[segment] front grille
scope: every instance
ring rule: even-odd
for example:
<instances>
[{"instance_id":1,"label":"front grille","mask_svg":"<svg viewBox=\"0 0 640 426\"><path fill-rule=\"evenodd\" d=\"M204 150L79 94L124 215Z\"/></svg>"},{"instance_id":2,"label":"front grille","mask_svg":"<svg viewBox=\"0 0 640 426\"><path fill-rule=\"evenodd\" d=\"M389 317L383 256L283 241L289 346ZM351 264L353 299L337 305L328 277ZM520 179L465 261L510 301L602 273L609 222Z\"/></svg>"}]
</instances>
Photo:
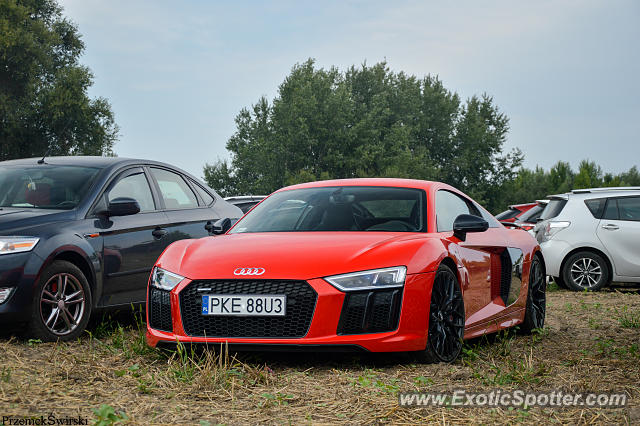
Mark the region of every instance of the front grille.
<instances>
[{"instance_id":1,"label":"front grille","mask_svg":"<svg viewBox=\"0 0 640 426\"><path fill-rule=\"evenodd\" d=\"M180 294L180 308L184 329L187 335L205 337L287 338L299 338L305 336L310 326L317 299L317 293L306 281L262 280L208 280L206 281L194 281L182 290ZM234 294L287 295L286 315L281 317L236 316L202 315L202 296L207 294Z\"/></svg>"},{"instance_id":2,"label":"front grille","mask_svg":"<svg viewBox=\"0 0 640 426\"><path fill-rule=\"evenodd\" d=\"M402 295L402 289L394 289L390 290L378 290L347 293L345 297L338 327L338 334L360 334L392 331L396 329L398 325Z\"/></svg>"},{"instance_id":3,"label":"front grille","mask_svg":"<svg viewBox=\"0 0 640 426\"><path fill-rule=\"evenodd\" d=\"M170 295L169 291L162 290L151 286L149 288L149 306L148 310L149 314L149 321L151 328L163 331L173 332L171 312Z\"/></svg>"}]
</instances>

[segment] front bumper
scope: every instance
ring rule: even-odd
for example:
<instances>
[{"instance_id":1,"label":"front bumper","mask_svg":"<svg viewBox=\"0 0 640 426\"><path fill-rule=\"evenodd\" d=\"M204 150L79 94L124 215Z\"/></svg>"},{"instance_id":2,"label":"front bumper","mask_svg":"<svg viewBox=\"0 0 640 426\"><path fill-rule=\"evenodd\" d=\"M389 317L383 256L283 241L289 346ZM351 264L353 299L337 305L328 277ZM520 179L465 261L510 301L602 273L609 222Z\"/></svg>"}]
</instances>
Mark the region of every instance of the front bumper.
<instances>
[{"instance_id":1,"label":"front bumper","mask_svg":"<svg viewBox=\"0 0 640 426\"><path fill-rule=\"evenodd\" d=\"M14 289L9 298L0 304L0 323L11 323L27 321L30 317L33 294L37 276L44 261L33 252L26 252L20 253L0 255L0 287L13 287Z\"/></svg>"},{"instance_id":2,"label":"front bumper","mask_svg":"<svg viewBox=\"0 0 640 426\"><path fill-rule=\"evenodd\" d=\"M319 346L341 350L346 347L351 347L356 350L362 349L373 352L399 352L424 350L426 345L428 313L431 288L435 273L431 273L408 275L405 283L400 310L400 315L397 328L393 331L364 334L342 334L338 332L340 319L346 293L340 291L322 279L315 279L306 281L318 295L310 326L305 335L299 338L261 338L199 337L189 336L185 331L180 308L180 293L191 281L185 280L170 292L171 316L172 332L155 329L148 325L147 332L147 343L152 346L165 343L175 344L178 342L192 344L228 344L239 349L253 347L268 349L280 348L298 350L307 348L312 349ZM149 324L149 310L150 304L147 300L147 324Z\"/></svg>"}]
</instances>

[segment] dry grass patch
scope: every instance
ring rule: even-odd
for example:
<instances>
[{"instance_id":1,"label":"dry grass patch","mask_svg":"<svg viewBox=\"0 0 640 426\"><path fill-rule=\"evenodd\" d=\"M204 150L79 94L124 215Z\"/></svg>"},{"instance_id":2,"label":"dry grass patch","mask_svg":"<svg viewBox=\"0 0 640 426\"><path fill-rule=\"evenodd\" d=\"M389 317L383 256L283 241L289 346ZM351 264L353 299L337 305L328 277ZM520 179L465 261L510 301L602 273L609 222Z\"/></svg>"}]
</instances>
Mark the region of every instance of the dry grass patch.
<instances>
[{"instance_id":1,"label":"dry grass patch","mask_svg":"<svg viewBox=\"0 0 640 426\"><path fill-rule=\"evenodd\" d=\"M233 424L265 422L274 423L410 423L423 422L454 423L608 423L629 424L640 421L640 330L637 324L640 307L640 294L636 291L613 291L596 293L549 292L547 327L531 336L504 333L466 343L462 358L452 365L425 365L413 363L406 358L388 355L360 356L337 354L249 354L229 355L223 350L201 351L184 346L170 352L148 348L144 341L144 324L130 313L116 320L107 318L92 325L84 338L68 343L43 343L6 336L0 339L0 415L38 416L52 412L59 416L84 416L93 421L166 424L171 423ZM564 390L572 391L626 392L630 405L624 409L541 408L523 409L479 408L399 408L397 401L397 392L414 391L444 392L459 389L476 392L520 389L540 391Z\"/></svg>"}]
</instances>

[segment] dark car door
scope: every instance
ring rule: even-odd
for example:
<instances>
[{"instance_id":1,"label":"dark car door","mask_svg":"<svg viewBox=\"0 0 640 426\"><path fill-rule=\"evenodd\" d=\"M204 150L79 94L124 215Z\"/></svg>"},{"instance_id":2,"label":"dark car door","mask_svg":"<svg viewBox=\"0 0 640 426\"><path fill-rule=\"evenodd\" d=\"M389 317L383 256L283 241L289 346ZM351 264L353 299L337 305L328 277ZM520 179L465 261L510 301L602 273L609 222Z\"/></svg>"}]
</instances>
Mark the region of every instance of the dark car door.
<instances>
[{"instance_id":1,"label":"dark car door","mask_svg":"<svg viewBox=\"0 0 640 426\"><path fill-rule=\"evenodd\" d=\"M140 204L140 212L134 215L96 218L95 223L103 240L103 262L104 266L103 293L100 305L105 306L144 302L148 278L152 267L161 253L168 244L167 217L159 208L157 199L154 195L149 177L142 167L134 167L121 172L108 186L99 202L106 203L118 197L129 197L135 199Z\"/></svg>"},{"instance_id":2,"label":"dark car door","mask_svg":"<svg viewBox=\"0 0 640 426\"><path fill-rule=\"evenodd\" d=\"M212 224L221 217L213 205L214 199L208 192L190 179L175 171L164 168L150 167L150 173L153 177L157 186L157 191L160 197L160 202L163 204L168 221L167 229L169 233L166 238L171 242L187 238L199 238L211 235L210 231Z\"/></svg>"}]
</instances>

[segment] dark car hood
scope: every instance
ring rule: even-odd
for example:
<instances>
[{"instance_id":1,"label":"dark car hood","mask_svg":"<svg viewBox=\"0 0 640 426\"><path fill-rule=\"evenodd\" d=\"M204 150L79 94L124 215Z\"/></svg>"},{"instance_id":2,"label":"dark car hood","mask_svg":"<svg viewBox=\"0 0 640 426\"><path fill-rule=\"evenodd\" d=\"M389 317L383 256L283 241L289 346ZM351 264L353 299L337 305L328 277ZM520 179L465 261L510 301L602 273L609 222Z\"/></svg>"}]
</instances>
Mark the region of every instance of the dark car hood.
<instances>
[{"instance_id":1,"label":"dark car hood","mask_svg":"<svg viewBox=\"0 0 640 426\"><path fill-rule=\"evenodd\" d=\"M75 219L76 211L58 210L50 210L31 208L8 208L4 207L0 209L0 234L7 235L24 235L20 233L28 230L30 228L55 222Z\"/></svg>"},{"instance_id":2,"label":"dark car hood","mask_svg":"<svg viewBox=\"0 0 640 426\"><path fill-rule=\"evenodd\" d=\"M419 265L424 263L413 260L424 255L423 249L430 245L424 243L436 241L429 234L380 232L277 232L272 233L257 233L235 234L176 242L160 257L159 266L192 279L229 279L252 278L233 275L236 268L264 268L266 272L258 277L262 279L309 279L356 271L393 266L404 265L408 267L408 273L422 272Z\"/></svg>"}]
</instances>

